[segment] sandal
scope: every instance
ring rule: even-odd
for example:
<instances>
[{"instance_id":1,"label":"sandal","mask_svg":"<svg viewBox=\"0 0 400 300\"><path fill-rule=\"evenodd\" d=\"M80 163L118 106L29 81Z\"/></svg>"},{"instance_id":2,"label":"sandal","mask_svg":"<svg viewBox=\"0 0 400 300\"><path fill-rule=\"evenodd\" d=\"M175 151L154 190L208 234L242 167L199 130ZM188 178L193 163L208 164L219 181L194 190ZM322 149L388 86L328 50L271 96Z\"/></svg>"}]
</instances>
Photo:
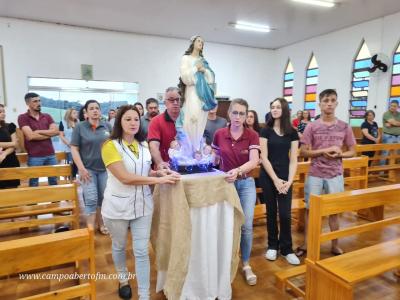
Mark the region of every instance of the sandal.
<instances>
[{"instance_id":1,"label":"sandal","mask_svg":"<svg viewBox=\"0 0 400 300\"><path fill-rule=\"evenodd\" d=\"M301 257L306 255L307 253L307 249L304 249L300 247L297 247L295 250L295 254L297 257Z\"/></svg>"},{"instance_id":2,"label":"sandal","mask_svg":"<svg viewBox=\"0 0 400 300\"><path fill-rule=\"evenodd\" d=\"M247 284L251 286L256 285L257 281L257 277L253 272L250 266L251 265L247 265L245 266L244 266L242 270L243 270L244 274Z\"/></svg>"},{"instance_id":3,"label":"sandal","mask_svg":"<svg viewBox=\"0 0 400 300\"><path fill-rule=\"evenodd\" d=\"M100 233L104 235L109 235L109 230L103 225L101 225L98 230L99 230Z\"/></svg>"},{"instance_id":4,"label":"sandal","mask_svg":"<svg viewBox=\"0 0 400 300\"><path fill-rule=\"evenodd\" d=\"M338 256L344 254L344 251L342 249L338 248L334 249L331 249L331 253L335 256Z\"/></svg>"}]
</instances>

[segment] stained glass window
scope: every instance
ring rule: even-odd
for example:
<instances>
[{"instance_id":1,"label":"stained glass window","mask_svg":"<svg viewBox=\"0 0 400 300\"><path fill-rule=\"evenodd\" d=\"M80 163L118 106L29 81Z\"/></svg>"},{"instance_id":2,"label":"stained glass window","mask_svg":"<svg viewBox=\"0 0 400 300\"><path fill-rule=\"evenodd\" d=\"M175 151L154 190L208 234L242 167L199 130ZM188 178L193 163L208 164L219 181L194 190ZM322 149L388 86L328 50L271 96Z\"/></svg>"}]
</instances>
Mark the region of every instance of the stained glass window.
<instances>
[{"instance_id":1,"label":"stained glass window","mask_svg":"<svg viewBox=\"0 0 400 300\"><path fill-rule=\"evenodd\" d=\"M349 122L352 127L359 127L363 121L365 113L367 109L368 95L370 74L368 69L371 65L371 54L364 40L354 62L353 69L352 78L350 107L349 112Z\"/></svg>"},{"instance_id":2,"label":"stained glass window","mask_svg":"<svg viewBox=\"0 0 400 300\"><path fill-rule=\"evenodd\" d=\"M293 91L294 75L294 71L293 66L290 60L288 60L285 71L284 75L283 94L284 97L288 102L290 110L292 108L293 96Z\"/></svg>"},{"instance_id":3,"label":"stained glass window","mask_svg":"<svg viewBox=\"0 0 400 300\"><path fill-rule=\"evenodd\" d=\"M393 67L391 85L390 95L389 104L391 100L398 100L400 103L400 43L393 57Z\"/></svg>"},{"instance_id":4,"label":"stained glass window","mask_svg":"<svg viewBox=\"0 0 400 300\"><path fill-rule=\"evenodd\" d=\"M315 117L316 101L317 85L318 83L319 69L317 61L314 54L312 54L310 61L307 68L306 75L305 97L304 102L304 110L306 110L310 112L311 117Z\"/></svg>"}]
</instances>

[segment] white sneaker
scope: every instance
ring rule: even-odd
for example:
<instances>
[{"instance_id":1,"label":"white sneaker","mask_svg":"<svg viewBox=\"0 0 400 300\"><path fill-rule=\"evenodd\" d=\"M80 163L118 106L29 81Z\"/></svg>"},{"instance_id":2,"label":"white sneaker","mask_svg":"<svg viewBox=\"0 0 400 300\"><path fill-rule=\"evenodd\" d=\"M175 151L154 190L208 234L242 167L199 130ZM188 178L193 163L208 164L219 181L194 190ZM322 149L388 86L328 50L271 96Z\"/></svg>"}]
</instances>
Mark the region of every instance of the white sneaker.
<instances>
[{"instance_id":1,"label":"white sneaker","mask_svg":"<svg viewBox=\"0 0 400 300\"><path fill-rule=\"evenodd\" d=\"M294 253L291 253L285 256L285 257L289 264L295 265L299 265L300 264L300 260L298 258Z\"/></svg>"},{"instance_id":2,"label":"white sneaker","mask_svg":"<svg viewBox=\"0 0 400 300\"><path fill-rule=\"evenodd\" d=\"M265 254L265 256L264 254L265 259L272 261L276 260L277 258L277 250L272 249L268 249Z\"/></svg>"}]
</instances>

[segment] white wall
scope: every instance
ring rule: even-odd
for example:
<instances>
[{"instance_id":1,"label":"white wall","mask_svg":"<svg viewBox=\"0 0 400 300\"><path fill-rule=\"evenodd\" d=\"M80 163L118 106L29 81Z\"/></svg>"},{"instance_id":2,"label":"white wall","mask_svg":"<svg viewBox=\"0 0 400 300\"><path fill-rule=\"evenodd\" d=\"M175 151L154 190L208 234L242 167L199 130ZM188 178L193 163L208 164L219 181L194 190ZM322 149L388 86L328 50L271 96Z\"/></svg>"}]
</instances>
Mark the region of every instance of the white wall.
<instances>
[{"instance_id":1,"label":"white wall","mask_svg":"<svg viewBox=\"0 0 400 300\"><path fill-rule=\"evenodd\" d=\"M288 57L292 60L295 72L294 87L294 98L293 111L304 108L305 74L311 52L315 54L320 70L318 93L327 88L336 88L339 98L339 106L336 114L342 119L348 121L348 114L352 74L352 63L364 38L372 54L379 52L385 53L391 59L400 39L400 13L392 15L355 26L278 49L276 55L275 73L279 75L273 78L273 93L278 94L282 93L282 76ZM377 77L371 77L368 105L368 109L374 109L377 116L376 120L381 126L381 116L387 107L391 77L391 69L388 72Z\"/></svg>"},{"instance_id":2,"label":"white wall","mask_svg":"<svg viewBox=\"0 0 400 300\"><path fill-rule=\"evenodd\" d=\"M157 93L164 92L166 87L176 85L178 81L180 58L189 45L189 40L183 40L142 35L128 34L34 22L0 18L0 43L3 47L8 107L7 106L8 121L16 121L17 115L25 111L24 95L27 91L27 76L80 79L80 64L92 64L94 71L94 80L112 80L117 81L140 82L140 99L143 103L147 97L155 97ZM206 41L204 54L216 74L218 94L233 97L241 97L247 99L252 107L258 110L262 108L261 101L272 97L265 85L270 82L273 74L268 71L273 63L274 51L209 43Z\"/></svg>"},{"instance_id":3,"label":"white wall","mask_svg":"<svg viewBox=\"0 0 400 300\"><path fill-rule=\"evenodd\" d=\"M26 110L23 97L27 90L27 77L80 78L80 64L90 64L94 65L94 79L139 82L140 86L140 98L142 102L147 98L164 91L166 87L177 84L180 59L189 44L189 40L184 40L113 32L10 19L0 18L0 43L4 48L4 59L8 107L8 120L15 121L17 115ZM258 110L261 121L270 101L274 98L282 95L282 78L287 59L291 58L295 70L293 110L301 109L303 105L306 66L312 52L315 53L320 69L318 92L328 88L335 88L339 95L338 116L344 120L348 120L352 62L363 38L366 41L371 53L382 52L392 58L393 51L400 39L400 13L392 15L291 45L274 51L253 48L233 46L205 42L205 56L216 73L218 90L218 94L247 99L253 109ZM386 110L391 74L391 69L385 75L370 79L369 108L376 110L378 124L382 113Z\"/></svg>"}]
</instances>

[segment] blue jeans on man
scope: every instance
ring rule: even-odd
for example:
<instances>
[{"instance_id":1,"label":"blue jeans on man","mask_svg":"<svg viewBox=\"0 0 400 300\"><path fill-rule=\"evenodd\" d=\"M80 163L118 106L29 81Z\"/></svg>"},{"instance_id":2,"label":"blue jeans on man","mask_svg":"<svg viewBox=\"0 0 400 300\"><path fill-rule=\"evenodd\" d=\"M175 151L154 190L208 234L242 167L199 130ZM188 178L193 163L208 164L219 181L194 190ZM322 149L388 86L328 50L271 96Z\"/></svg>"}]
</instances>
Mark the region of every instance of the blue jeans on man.
<instances>
[{"instance_id":1,"label":"blue jeans on man","mask_svg":"<svg viewBox=\"0 0 400 300\"><path fill-rule=\"evenodd\" d=\"M55 154L52 155L40 157L30 157L29 155L27 165L31 167L32 166L40 166L57 165L58 163ZM29 186L32 187L36 187L40 184L38 178L30 178L29 181ZM48 177L48 184L51 185L57 185L57 177Z\"/></svg>"},{"instance_id":2,"label":"blue jeans on man","mask_svg":"<svg viewBox=\"0 0 400 300\"><path fill-rule=\"evenodd\" d=\"M382 139L382 143L385 144L389 144L400 143L400 134L399 136L383 133ZM387 156L388 155L388 151L385 150L381 152L382 157L383 156ZM380 165L385 165L386 163L386 159L382 159L381 161L380 159Z\"/></svg>"}]
</instances>

